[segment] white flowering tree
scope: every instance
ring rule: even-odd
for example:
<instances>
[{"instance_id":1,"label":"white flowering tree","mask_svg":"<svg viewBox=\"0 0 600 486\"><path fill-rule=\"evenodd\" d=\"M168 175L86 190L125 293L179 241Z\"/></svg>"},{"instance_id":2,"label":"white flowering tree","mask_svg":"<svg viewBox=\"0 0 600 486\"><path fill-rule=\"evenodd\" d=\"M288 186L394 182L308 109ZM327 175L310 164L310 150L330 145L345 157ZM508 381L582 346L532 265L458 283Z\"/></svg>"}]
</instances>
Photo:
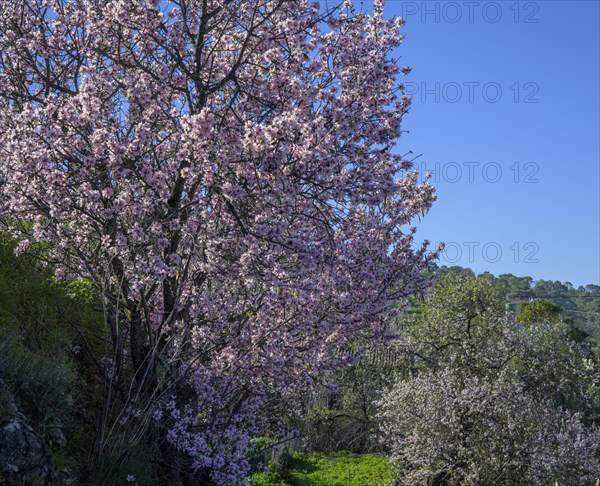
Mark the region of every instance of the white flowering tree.
<instances>
[{"instance_id":1,"label":"white flowering tree","mask_svg":"<svg viewBox=\"0 0 600 486\"><path fill-rule=\"evenodd\" d=\"M413 358L415 365L411 372L402 372L380 402L383 436L402 484L472 485L511 484L547 485L554 481L564 484L588 484L598 477L600 470L596 454L598 446L594 425L585 424L582 415L591 404L597 369L581 353L574 343L562 344L568 333L557 330L534 333L530 328L526 336L505 316L503 301L486 280L471 277L449 276L437 285L419 322L404 322L407 337L402 346ZM565 407L568 402L574 404L571 409Z\"/></svg>"}]
</instances>

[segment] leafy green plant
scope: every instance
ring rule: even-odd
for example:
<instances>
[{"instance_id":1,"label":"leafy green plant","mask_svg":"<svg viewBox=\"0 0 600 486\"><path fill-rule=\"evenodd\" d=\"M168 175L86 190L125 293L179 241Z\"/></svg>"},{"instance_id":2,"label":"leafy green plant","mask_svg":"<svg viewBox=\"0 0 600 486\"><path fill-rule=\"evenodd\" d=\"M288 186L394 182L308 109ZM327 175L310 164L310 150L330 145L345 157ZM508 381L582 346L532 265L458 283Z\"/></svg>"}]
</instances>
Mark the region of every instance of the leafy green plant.
<instances>
[{"instance_id":1,"label":"leafy green plant","mask_svg":"<svg viewBox=\"0 0 600 486\"><path fill-rule=\"evenodd\" d=\"M70 348L82 339L87 337L88 342L98 342L93 338L101 329L102 316L93 308L91 287L84 281L77 281L67 285L56 281L48 268L39 265L36 256L39 250L35 249L18 257L14 254L14 241L7 235L0 233L0 340L10 335L19 335L21 344L33 352L40 352L48 356L69 355Z\"/></svg>"},{"instance_id":2,"label":"leafy green plant","mask_svg":"<svg viewBox=\"0 0 600 486\"><path fill-rule=\"evenodd\" d=\"M561 307L554 303L544 299L538 299L531 302L526 302L521 304L519 312L517 316L517 321L524 325L530 325L536 323L544 323L542 322L557 323L560 321L560 315L562 311Z\"/></svg>"},{"instance_id":3,"label":"leafy green plant","mask_svg":"<svg viewBox=\"0 0 600 486\"><path fill-rule=\"evenodd\" d=\"M73 371L69 363L59 358L52 359L42 354L35 354L20 344L18 336L10 336L0 342L0 376L8 385L12 393L18 401L20 407L34 424L36 428L43 436L49 433L48 426L58 419L64 420L68 415L70 404L70 397L69 390L74 378Z\"/></svg>"},{"instance_id":4,"label":"leafy green plant","mask_svg":"<svg viewBox=\"0 0 600 486\"><path fill-rule=\"evenodd\" d=\"M90 287L82 281L67 285L54 280L49 268L41 266L37 258L45 250L41 247L30 247L26 253L19 256L14 255L14 241L7 235L0 232L0 377L8 387L0 390L0 418L14 413L9 404L12 399L50 449L56 470L60 472L64 468L86 469L90 451L95 441L95 427L102 384L94 366L93 356L102 348L102 315L95 310ZM59 447L55 441L58 429L66 435L67 447Z\"/></svg>"}]
</instances>

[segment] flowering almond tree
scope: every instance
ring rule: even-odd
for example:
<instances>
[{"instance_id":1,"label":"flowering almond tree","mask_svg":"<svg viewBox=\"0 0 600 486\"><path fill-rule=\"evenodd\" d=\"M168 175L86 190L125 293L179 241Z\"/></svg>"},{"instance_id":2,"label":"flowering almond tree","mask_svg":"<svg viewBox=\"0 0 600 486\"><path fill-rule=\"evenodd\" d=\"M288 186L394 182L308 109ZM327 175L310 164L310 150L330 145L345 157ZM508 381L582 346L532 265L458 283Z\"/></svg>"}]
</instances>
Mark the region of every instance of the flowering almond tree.
<instances>
[{"instance_id":1,"label":"flowering almond tree","mask_svg":"<svg viewBox=\"0 0 600 486\"><path fill-rule=\"evenodd\" d=\"M244 455L250 437L256 431L261 404L272 393L288 391L309 381L314 372L344 359L346 346L358 337L377 334L393 311L390 303L411 294L424 283L419 273L429 261L424 246L414 251L412 219L428 210L435 196L430 185L418 183L410 163L392 153L409 100L399 95L398 75L402 72L390 52L401 43L401 19L385 20L380 0L370 13L357 12L350 1L329 11L303 0L13 0L0 2L0 202L4 226L18 238L22 250L32 241L46 243L47 257L61 280L88 279L103 302L110 341L105 360L112 398L123 404L117 425L130 429L126 441L140 441L151 427L161 429L166 443L201 473L220 483L240 482L248 470ZM108 425L98 448L110 446Z\"/></svg>"}]
</instances>

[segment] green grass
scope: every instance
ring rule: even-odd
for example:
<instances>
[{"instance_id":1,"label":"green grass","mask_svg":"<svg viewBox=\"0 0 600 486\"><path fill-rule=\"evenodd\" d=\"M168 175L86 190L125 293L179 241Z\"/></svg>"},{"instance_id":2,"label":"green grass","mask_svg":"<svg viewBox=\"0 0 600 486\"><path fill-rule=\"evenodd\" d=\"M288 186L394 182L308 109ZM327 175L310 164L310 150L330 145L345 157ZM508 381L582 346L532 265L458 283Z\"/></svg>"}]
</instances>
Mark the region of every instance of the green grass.
<instances>
[{"instance_id":1,"label":"green grass","mask_svg":"<svg viewBox=\"0 0 600 486\"><path fill-rule=\"evenodd\" d=\"M388 460L384 455L370 454L359 455L346 452L339 452L332 454L312 453L314 454L292 453L284 455L280 461L270 464L270 474L256 473L249 478L249 485L253 481L256 486L370 486L389 484L393 481L392 469Z\"/></svg>"}]
</instances>

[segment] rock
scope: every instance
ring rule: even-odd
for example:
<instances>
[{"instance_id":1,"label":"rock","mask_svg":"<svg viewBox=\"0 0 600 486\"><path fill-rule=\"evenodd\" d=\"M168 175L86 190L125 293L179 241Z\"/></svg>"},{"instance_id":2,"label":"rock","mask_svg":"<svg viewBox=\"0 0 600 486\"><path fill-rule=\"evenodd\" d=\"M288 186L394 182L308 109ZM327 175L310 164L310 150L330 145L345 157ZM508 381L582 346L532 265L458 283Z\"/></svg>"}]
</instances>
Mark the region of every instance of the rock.
<instances>
[{"instance_id":1,"label":"rock","mask_svg":"<svg viewBox=\"0 0 600 486\"><path fill-rule=\"evenodd\" d=\"M61 420L57 418L54 418L48 428L48 438L52 446L59 447L65 447L67 443L67 439L64 430L64 426Z\"/></svg>"},{"instance_id":2,"label":"rock","mask_svg":"<svg viewBox=\"0 0 600 486\"><path fill-rule=\"evenodd\" d=\"M77 486L83 483L81 477L82 477L83 469L80 465L68 468L63 468L59 475L57 483L63 486Z\"/></svg>"},{"instance_id":3,"label":"rock","mask_svg":"<svg viewBox=\"0 0 600 486\"><path fill-rule=\"evenodd\" d=\"M10 416L14 416L18 414L18 410L15 403L13 398L8 389L8 387L0 378L0 421L4 417Z\"/></svg>"},{"instance_id":4,"label":"rock","mask_svg":"<svg viewBox=\"0 0 600 486\"><path fill-rule=\"evenodd\" d=\"M25 417L20 413L12 397L5 384L0 381L0 483L4 480L25 484L48 484L55 476L50 455L33 429L27 422Z\"/></svg>"}]
</instances>

